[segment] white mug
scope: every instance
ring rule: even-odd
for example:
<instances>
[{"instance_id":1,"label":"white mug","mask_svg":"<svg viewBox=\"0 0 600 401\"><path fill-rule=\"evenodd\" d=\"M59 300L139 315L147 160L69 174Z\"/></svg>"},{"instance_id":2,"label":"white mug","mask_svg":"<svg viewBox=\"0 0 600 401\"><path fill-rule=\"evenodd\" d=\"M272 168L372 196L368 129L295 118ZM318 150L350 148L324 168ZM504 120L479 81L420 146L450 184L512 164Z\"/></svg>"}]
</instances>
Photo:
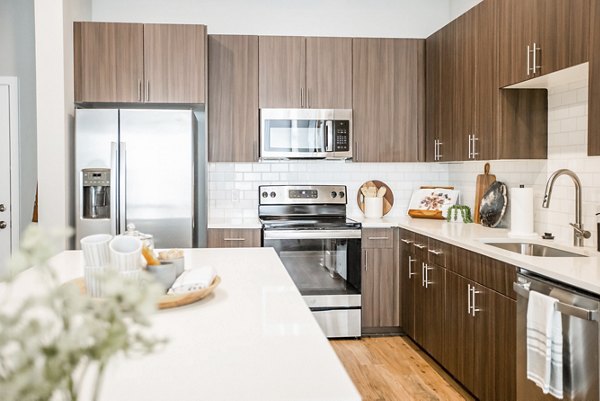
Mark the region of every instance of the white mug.
<instances>
[{"instance_id":1,"label":"white mug","mask_svg":"<svg viewBox=\"0 0 600 401\"><path fill-rule=\"evenodd\" d=\"M131 236L125 236L121 235L114 238L109 244L110 250L111 265L118 271L123 271L141 269L141 260L142 242L138 238Z\"/></svg>"},{"instance_id":2,"label":"white mug","mask_svg":"<svg viewBox=\"0 0 600 401\"><path fill-rule=\"evenodd\" d=\"M96 267L108 265L110 262L110 255L109 244L113 237L108 234L98 234L84 237L80 241L81 246L83 253L86 266L91 266Z\"/></svg>"}]
</instances>

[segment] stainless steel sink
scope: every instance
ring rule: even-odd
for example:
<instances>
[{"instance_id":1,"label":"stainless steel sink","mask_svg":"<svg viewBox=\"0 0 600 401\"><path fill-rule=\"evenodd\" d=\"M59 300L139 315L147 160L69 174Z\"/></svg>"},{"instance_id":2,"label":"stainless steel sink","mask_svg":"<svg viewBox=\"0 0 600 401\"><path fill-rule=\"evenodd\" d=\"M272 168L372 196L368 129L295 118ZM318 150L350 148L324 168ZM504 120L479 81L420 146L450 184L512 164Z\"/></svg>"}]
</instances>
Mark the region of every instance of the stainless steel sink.
<instances>
[{"instance_id":1,"label":"stainless steel sink","mask_svg":"<svg viewBox=\"0 0 600 401\"><path fill-rule=\"evenodd\" d=\"M493 246L516 253L519 253L524 255L540 257L585 257L588 255L584 255L567 251L544 245L531 243L519 242L487 242L487 244Z\"/></svg>"}]
</instances>

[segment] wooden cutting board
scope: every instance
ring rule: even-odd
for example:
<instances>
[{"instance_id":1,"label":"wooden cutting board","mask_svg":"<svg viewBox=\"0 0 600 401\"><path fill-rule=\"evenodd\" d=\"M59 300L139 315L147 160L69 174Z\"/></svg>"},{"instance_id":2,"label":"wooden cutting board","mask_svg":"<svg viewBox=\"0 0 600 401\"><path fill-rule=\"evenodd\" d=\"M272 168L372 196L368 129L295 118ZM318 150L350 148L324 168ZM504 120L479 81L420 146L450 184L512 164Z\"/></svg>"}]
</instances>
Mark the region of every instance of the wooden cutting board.
<instances>
[{"instance_id":1,"label":"wooden cutting board","mask_svg":"<svg viewBox=\"0 0 600 401\"><path fill-rule=\"evenodd\" d=\"M490 170L490 164L486 163L484 167L484 174L479 174L476 181L475 204L473 209L474 221L476 223L480 223L480 207L481 201L485 192L496 179L495 175L489 174Z\"/></svg>"},{"instance_id":2,"label":"wooden cutting board","mask_svg":"<svg viewBox=\"0 0 600 401\"><path fill-rule=\"evenodd\" d=\"M357 202L360 210L364 213L364 198L361 192L360 188L364 187L367 188L372 186L379 190L382 186L386 187L386 192L384 196L383 203L383 213L384 217L392 208L394 203L394 196L392 191L390 187L383 182L376 180L372 180L364 183L360 186L357 195Z\"/></svg>"}]
</instances>

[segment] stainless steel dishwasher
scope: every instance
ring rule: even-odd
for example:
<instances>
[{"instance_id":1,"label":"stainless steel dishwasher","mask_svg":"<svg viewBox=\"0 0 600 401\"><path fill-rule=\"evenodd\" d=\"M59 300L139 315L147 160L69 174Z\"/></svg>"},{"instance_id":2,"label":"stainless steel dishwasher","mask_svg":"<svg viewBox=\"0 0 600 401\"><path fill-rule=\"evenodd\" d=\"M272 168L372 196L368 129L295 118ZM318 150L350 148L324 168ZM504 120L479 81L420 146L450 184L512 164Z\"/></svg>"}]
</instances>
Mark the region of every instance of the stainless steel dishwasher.
<instances>
[{"instance_id":1,"label":"stainless steel dishwasher","mask_svg":"<svg viewBox=\"0 0 600 401\"><path fill-rule=\"evenodd\" d=\"M564 400L571 401L583 401L600 400L599 321L600 297L585 292L561 283L556 282L520 268L513 288L517 295L517 401L557 400L554 396L544 394L533 382L527 379L526 325L529 291L535 291L558 299L557 309L562 315L563 345L563 372Z\"/></svg>"}]
</instances>

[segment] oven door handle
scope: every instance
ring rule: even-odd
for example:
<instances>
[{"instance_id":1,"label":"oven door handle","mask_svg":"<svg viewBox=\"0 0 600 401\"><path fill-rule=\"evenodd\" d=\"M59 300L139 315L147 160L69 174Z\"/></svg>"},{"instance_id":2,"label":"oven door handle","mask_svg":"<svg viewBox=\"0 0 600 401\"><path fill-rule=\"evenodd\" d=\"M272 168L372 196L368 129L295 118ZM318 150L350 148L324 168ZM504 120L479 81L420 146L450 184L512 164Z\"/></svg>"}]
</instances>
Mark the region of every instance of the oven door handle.
<instances>
[{"instance_id":1,"label":"oven door handle","mask_svg":"<svg viewBox=\"0 0 600 401\"><path fill-rule=\"evenodd\" d=\"M361 239L361 230L264 230L263 235L263 239L268 240L272 239L276 240L279 239Z\"/></svg>"}]
</instances>

